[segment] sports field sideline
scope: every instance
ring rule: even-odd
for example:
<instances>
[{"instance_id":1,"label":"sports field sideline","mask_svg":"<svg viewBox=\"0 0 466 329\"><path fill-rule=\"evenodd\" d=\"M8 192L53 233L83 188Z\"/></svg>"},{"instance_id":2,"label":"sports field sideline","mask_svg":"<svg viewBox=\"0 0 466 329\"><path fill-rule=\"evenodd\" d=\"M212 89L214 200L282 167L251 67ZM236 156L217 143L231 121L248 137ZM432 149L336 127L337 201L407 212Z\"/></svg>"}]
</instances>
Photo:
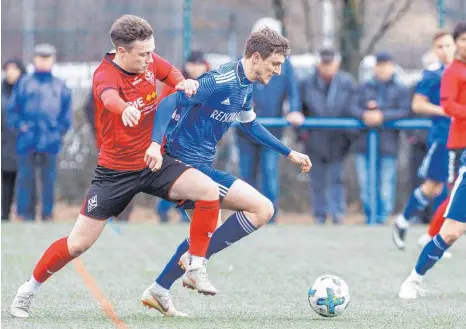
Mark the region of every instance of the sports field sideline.
<instances>
[{"instance_id":1,"label":"sports field sideline","mask_svg":"<svg viewBox=\"0 0 466 329\"><path fill-rule=\"evenodd\" d=\"M392 245L389 227L342 226L338 227L329 226L323 227L296 225L268 226L212 258L209 267L210 278L220 293L214 297L205 297L181 287L181 283L175 283L173 293L178 308L189 313L191 318L164 318L155 311L145 309L138 298L159 272L188 230L188 225L172 225L162 226L151 223L140 223L125 225L108 225L94 247L47 282L33 301L31 319L15 319L8 312L18 286L30 276L33 266L45 249L57 238L67 235L72 227L71 223L25 224L18 223L2 224L2 328L93 328L287 328L466 328L466 239L462 238L452 248L453 258L441 261L426 277L425 286L428 291L427 297L411 302L399 300L396 296L399 286L410 270L419 252L415 240L424 230L423 226L410 229L408 252L400 252ZM351 304L342 316L331 319L323 318L314 313L307 303L307 292L313 279L327 273L335 274L347 281L351 292Z\"/></svg>"}]
</instances>

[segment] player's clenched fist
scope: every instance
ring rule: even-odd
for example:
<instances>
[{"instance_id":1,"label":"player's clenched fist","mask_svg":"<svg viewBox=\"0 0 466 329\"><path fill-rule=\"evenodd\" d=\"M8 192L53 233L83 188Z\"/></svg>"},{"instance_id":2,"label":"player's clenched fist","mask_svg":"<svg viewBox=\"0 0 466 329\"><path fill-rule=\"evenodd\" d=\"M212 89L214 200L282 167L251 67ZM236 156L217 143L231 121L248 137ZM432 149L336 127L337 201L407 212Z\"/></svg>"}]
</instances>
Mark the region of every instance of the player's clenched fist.
<instances>
[{"instance_id":1,"label":"player's clenched fist","mask_svg":"<svg viewBox=\"0 0 466 329\"><path fill-rule=\"evenodd\" d=\"M163 159L161 152L161 145L155 142L152 142L148 149L147 149L145 154L144 159L145 162L152 171L156 171L160 169L162 165Z\"/></svg>"},{"instance_id":2,"label":"player's clenched fist","mask_svg":"<svg viewBox=\"0 0 466 329\"><path fill-rule=\"evenodd\" d=\"M132 127L137 125L141 116L141 112L139 110L132 106L127 106L124 110L122 114L122 120L124 125L127 126Z\"/></svg>"},{"instance_id":3,"label":"player's clenched fist","mask_svg":"<svg viewBox=\"0 0 466 329\"><path fill-rule=\"evenodd\" d=\"M288 159L295 164L299 164L301 167L302 172L305 173L309 172L312 166L312 164L310 159L307 155L294 151L290 151L292 152L288 155Z\"/></svg>"},{"instance_id":4,"label":"player's clenched fist","mask_svg":"<svg viewBox=\"0 0 466 329\"><path fill-rule=\"evenodd\" d=\"M197 93L197 89L199 88L199 83L197 80L187 79L183 81L182 81L176 85L175 89L177 90L184 91L187 96L192 96L192 95Z\"/></svg>"}]
</instances>

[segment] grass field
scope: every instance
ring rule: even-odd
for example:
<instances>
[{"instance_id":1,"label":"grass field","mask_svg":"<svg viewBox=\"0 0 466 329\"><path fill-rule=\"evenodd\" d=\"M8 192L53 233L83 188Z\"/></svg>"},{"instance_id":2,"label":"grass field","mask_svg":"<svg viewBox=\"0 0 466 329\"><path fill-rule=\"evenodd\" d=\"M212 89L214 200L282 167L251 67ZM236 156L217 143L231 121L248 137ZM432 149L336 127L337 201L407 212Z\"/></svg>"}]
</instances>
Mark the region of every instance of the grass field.
<instances>
[{"instance_id":1,"label":"grass field","mask_svg":"<svg viewBox=\"0 0 466 329\"><path fill-rule=\"evenodd\" d=\"M52 278L43 286L33 302L33 316L28 319L15 319L10 316L9 308L18 286L30 275L33 265L52 241L68 234L73 224L60 223L40 224L2 223L2 313L1 328L31 328L216 328L398 328L466 328L466 236L452 248L454 258L442 261L428 276L425 287L429 290L428 297L412 302L398 300L396 296L398 287L413 265L419 251L414 242L424 228L413 228L409 233L410 242L408 251L403 253L395 250L390 239L390 227L365 227L361 226L327 227L288 225L268 226L213 258L209 264L209 276L219 292L216 297L204 297L181 287L181 283L176 283L173 290L176 306L190 314L190 318L182 319L164 318L154 311L143 308L139 298L142 292L159 272L188 230L186 225L161 226L150 223L122 225L120 233L108 226L95 246L81 258L81 263L70 264ZM323 318L313 313L307 302L307 291L312 280L325 273L336 274L348 282L352 296L351 304L342 316L331 319ZM113 306L114 316L113 320L102 311L95 296L96 289L101 291L100 299L109 302L105 308Z\"/></svg>"}]
</instances>

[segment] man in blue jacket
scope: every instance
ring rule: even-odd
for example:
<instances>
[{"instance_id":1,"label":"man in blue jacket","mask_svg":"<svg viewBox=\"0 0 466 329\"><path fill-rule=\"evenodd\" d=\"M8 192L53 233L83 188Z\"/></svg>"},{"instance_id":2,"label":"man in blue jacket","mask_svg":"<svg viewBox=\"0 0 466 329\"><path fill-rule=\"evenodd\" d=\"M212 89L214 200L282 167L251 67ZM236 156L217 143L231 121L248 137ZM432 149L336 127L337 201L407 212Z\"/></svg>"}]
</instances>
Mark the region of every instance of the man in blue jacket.
<instances>
[{"instance_id":1,"label":"man in blue jacket","mask_svg":"<svg viewBox=\"0 0 466 329\"><path fill-rule=\"evenodd\" d=\"M17 214L25 220L33 220L28 211L31 206L36 169L40 168L41 178L42 220L51 219L54 203L54 190L56 178L57 155L61 147L63 137L70 127L72 114L71 105L71 93L63 81L53 76L51 72L55 59L56 49L48 44L40 44L35 47L33 61L35 68L34 73L25 75L15 86L11 95L8 106L8 123L10 127L18 132L16 150L18 155L17 200Z\"/></svg>"},{"instance_id":2,"label":"man in blue jacket","mask_svg":"<svg viewBox=\"0 0 466 329\"><path fill-rule=\"evenodd\" d=\"M403 118L410 115L411 99L409 89L400 82L396 75L392 56L384 52L376 54L376 64L373 78L364 83L359 89L355 98L350 107L353 116L361 120L369 127L379 129L380 137L380 153L378 174L379 191L377 191L379 211L376 215L376 223L367 224L383 224L394 208L397 177L396 173L399 136L399 132L394 130L378 128L385 122ZM370 212L368 194L369 190L368 181L367 140L367 133L362 133L355 142L356 162L356 167L361 193L361 198L366 216L370 219Z\"/></svg>"},{"instance_id":3,"label":"man in blue jacket","mask_svg":"<svg viewBox=\"0 0 466 329\"><path fill-rule=\"evenodd\" d=\"M243 132L238 129L238 141L240 156L240 178L252 186L260 190L274 204L275 212L274 216L270 222L274 221L278 211L279 187L279 172L278 168L279 154L267 148L253 142L245 136ZM288 121L295 126L301 125L304 119L300 109L299 89L290 60L286 59L283 65L280 75L275 75L267 85L256 83L253 84L253 102L255 111L258 117L283 117L283 107L285 98L288 98L289 104L289 112L287 116ZM282 27L280 21L273 18L266 17L258 20L253 27L252 32L258 31L266 26L282 34ZM272 128L268 130L276 137L280 139L282 134L282 128ZM259 170L261 177L261 183L258 182Z\"/></svg>"}]
</instances>

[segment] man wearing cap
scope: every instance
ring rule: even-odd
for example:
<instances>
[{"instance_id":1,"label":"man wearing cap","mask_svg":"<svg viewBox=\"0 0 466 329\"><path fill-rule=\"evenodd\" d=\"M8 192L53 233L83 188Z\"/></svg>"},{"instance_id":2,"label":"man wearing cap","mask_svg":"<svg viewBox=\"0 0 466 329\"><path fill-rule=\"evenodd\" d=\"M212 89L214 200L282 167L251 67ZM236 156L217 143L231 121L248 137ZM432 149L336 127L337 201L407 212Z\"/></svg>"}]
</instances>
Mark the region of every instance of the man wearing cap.
<instances>
[{"instance_id":1,"label":"man wearing cap","mask_svg":"<svg viewBox=\"0 0 466 329\"><path fill-rule=\"evenodd\" d=\"M376 63L373 77L363 84L359 89L355 98L350 107L352 115L361 120L369 127L379 130L380 138L378 171L379 175L378 180L379 191L377 191L379 210L376 214L376 223L368 222L368 224L383 224L394 208L395 201L397 156L398 150L399 132L395 130L384 129L380 126L385 122L408 117L410 113L411 102L409 89L397 78L392 56L387 52L376 53ZM355 142L354 149L356 153L356 167L360 188L360 196L367 219L371 218L368 195L369 188L368 181L367 140L367 132L361 134Z\"/></svg>"},{"instance_id":2,"label":"man wearing cap","mask_svg":"<svg viewBox=\"0 0 466 329\"><path fill-rule=\"evenodd\" d=\"M279 160L279 154L268 148L260 145L250 140L241 129L237 129L237 133L240 156L240 178L252 186L260 190L274 205L275 212L273 217L268 223L274 222L278 213L279 185L279 172L278 168ZM281 73L272 77L269 83L265 85L257 82L253 83L253 104L257 117L283 117L285 99L288 99L289 105L286 118L293 126L300 126L304 120L300 107L300 102L298 85L291 62L287 58L282 66ZM255 22L252 32L268 27L282 35L282 25L280 21L274 18L268 17L263 17ZM270 128L269 131L276 137L280 139L282 135L282 128ZM260 172L261 180L259 183L259 173Z\"/></svg>"},{"instance_id":3,"label":"man wearing cap","mask_svg":"<svg viewBox=\"0 0 466 329\"><path fill-rule=\"evenodd\" d=\"M34 49L33 63L35 68L33 73L25 75L14 87L8 105L8 125L18 132L16 149L18 156L18 172L16 189L17 201L17 213L23 220L34 220L28 212L31 206L35 178L36 170L40 168L42 209L42 220L51 219L54 203L54 190L56 178L56 160L62 144L62 138L70 127L72 114L71 105L71 93L63 81L53 76L51 72L55 60L56 50L51 44L39 44Z\"/></svg>"},{"instance_id":4,"label":"man wearing cap","mask_svg":"<svg viewBox=\"0 0 466 329\"><path fill-rule=\"evenodd\" d=\"M345 210L345 193L343 183L343 169L342 163L351 143L345 131L331 129L319 130L312 130L302 129L299 139L304 142L307 154L313 159L313 168L311 172L310 191L313 207L314 221L319 224L324 224L328 216L331 216L334 224L339 224L343 222ZM335 118L348 116L347 108L357 88L356 83L350 74L339 69L340 65L340 56L332 48L324 48L319 53L319 63L310 76L303 80L300 87L303 108L303 112L306 117L314 117Z\"/></svg>"}]
</instances>

